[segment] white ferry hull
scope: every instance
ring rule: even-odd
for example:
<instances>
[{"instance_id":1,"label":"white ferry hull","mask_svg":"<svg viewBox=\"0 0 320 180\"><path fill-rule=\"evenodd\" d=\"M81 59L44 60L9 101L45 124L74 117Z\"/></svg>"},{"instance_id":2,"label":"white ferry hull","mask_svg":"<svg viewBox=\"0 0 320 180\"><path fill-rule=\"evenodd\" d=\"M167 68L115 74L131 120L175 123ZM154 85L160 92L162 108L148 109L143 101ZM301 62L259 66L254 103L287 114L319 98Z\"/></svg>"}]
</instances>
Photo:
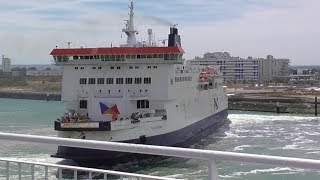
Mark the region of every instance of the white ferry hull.
<instances>
[{"instance_id":1,"label":"white ferry hull","mask_svg":"<svg viewBox=\"0 0 320 180\"><path fill-rule=\"evenodd\" d=\"M130 143L154 145L164 146L187 147L195 143L211 134L217 130L227 119L228 113L228 109L223 110L194 123L181 129L171 132L164 134L148 137L144 138L146 139L142 143L140 138L136 139L132 139L120 142ZM105 160L112 161L112 160L117 161L121 157L128 155L130 153L125 153L105 151L99 150L78 148L68 147L59 146L58 151L55 157L70 159L80 162L96 161L96 160L108 162Z\"/></svg>"}]
</instances>

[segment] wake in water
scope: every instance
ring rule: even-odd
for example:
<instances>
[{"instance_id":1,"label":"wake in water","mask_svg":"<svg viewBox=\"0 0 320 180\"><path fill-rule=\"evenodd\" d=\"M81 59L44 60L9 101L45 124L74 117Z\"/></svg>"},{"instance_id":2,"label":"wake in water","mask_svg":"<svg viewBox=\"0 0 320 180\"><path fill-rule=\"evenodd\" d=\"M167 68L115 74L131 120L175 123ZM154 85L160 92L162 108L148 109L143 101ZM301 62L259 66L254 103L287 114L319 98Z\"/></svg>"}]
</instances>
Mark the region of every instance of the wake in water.
<instances>
[{"instance_id":1,"label":"wake in water","mask_svg":"<svg viewBox=\"0 0 320 180\"><path fill-rule=\"evenodd\" d=\"M318 117L302 115L282 114L251 112L229 111L229 118L231 123L222 126L219 131L204 139L192 146L192 148L215 150L247 153L273 155L316 159L320 159L320 122ZM1 100L0 105L2 116L0 114L0 130L3 132L9 132L25 134L33 134L51 136L57 136L53 130L52 123L58 116L64 112L63 103L38 101L18 100ZM144 161L136 161L132 160L125 163L119 163L112 166L99 166L106 169L126 171L152 175L186 179L207 179L208 165L206 161L175 158L165 158L153 157ZM319 179L319 173L315 172L304 171L297 169L270 167L224 162L218 162L220 179L236 180L241 179L271 179L276 180L291 179L295 180L306 179ZM55 153L57 147L49 146L15 143L9 142L1 142L0 153L1 157L21 159L28 161L55 163L61 161L61 159L51 158L50 155ZM25 167L24 176L28 180L30 169L29 167ZM52 178L56 177L56 170L51 170L50 173ZM69 161L63 161L60 163L72 165L75 162ZM44 173L39 173L36 178L42 178ZM12 171L12 177L16 177L15 171ZM4 174L3 168L0 168L1 174ZM18 104L22 104L22 106L15 106ZM85 173L82 177L86 178Z\"/></svg>"}]
</instances>

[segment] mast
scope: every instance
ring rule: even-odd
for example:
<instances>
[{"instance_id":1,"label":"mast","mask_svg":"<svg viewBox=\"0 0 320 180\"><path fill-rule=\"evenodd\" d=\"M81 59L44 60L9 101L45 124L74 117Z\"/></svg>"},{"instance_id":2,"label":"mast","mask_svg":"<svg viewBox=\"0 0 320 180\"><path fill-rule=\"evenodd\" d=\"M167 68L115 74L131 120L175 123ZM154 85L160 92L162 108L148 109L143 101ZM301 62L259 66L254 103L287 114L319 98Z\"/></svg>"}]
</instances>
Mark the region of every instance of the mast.
<instances>
[{"instance_id":1,"label":"mast","mask_svg":"<svg viewBox=\"0 0 320 180\"><path fill-rule=\"evenodd\" d=\"M125 33L126 33L127 37L127 46L132 47L136 45L137 44L136 37L135 35L139 32L134 29L134 5L133 1L132 1L129 7L130 8L129 19L130 20L125 20L126 22L126 27L121 31Z\"/></svg>"}]
</instances>

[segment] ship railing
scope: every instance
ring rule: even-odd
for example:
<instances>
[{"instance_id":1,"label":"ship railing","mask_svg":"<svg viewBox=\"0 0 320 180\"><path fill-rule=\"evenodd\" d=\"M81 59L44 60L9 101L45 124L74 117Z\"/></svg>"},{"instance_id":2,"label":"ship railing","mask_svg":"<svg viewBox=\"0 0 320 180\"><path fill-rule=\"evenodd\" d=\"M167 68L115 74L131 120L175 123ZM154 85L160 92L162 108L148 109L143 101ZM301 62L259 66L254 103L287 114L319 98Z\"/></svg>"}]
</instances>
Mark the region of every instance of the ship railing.
<instances>
[{"instance_id":1,"label":"ship railing","mask_svg":"<svg viewBox=\"0 0 320 180\"><path fill-rule=\"evenodd\" d=\"M32 180L39 179L36 175L39 174L37 169L44 169L44 177L40 178L46 180L54 178L49 174L49 170L54 169L57 171L57 175L53 175L58 179L90 179L88 180L97 179L102 179L106 180L111 177L120 177L120 179L129 178L139 179L164 180L175 180L170 178L139 174L122 172L116 171L99 169L93 168L89 168L74 166L56 164L48 163L32 162L0 158L0 162L4 162L5 166L5 176L4 174L6 180L13 179L19 179L19 180L28 178ZM15 176L11 176L10 173L11 169L9 168L14 166L14 165L18 166L17 172ZM63 175L63 170L73 171L73 174L67 176ZM30 174L26 178L26 170L21 167L29 166L30 170Z\"/></svg>"},{"instance_id":2,"label":"ship railing","mask_svg":"<svg viewBox=\"0 0 320 180\"><path fill-rule=\"evenodd\" d=\"M0 133L0 140L20 141L22 142L47 144L73 147L95 149L113 151L135 153L153 155L157 155L193 159L208 160L208 179L213 180L218 180L219 176L216 161L226 161L242 163L257 164L281 167L287 167L305 169L320 171L320 160L305 159L299 158L280 157L274 156L239 153L207 150L191 149L171 147L157 146L134 144L110 142L87 140L64 138L29 135L6 133ZM8 171L10 161L6 161L6 170ZM111 173L110 171L97 170L104 173ZM75 167L69 167L75 170L80 171ZM93 172L93 169L86 169L90 172ZM162 179L166 177L158 177ZM64 167L57 167L61 169Z\"/></svg>"}]
</instances>

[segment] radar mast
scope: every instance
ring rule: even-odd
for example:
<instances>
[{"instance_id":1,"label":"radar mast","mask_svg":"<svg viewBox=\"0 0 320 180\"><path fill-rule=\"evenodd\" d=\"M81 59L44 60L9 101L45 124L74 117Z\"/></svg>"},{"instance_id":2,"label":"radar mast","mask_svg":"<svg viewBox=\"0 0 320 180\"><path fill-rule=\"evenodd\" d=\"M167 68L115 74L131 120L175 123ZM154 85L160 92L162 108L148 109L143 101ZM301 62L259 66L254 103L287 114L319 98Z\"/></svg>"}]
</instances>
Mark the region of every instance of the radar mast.
<instances>
[{"instance_id":1,"label":"radar mast","mask_svg":"<svg viewBox=\"0 0 320 180\"><path fill-rule=\"evenodd\" d=\"M130 8L129 19L130 20L125 20L126 22L126 27L121 31L125 33L126 33L127 37L127 46L132 47L133 47L137 45L136 37L135 35L139 32L134 29L134 5L133 1L132 1L129 7Z\"/></svg>"}]
</instances>

